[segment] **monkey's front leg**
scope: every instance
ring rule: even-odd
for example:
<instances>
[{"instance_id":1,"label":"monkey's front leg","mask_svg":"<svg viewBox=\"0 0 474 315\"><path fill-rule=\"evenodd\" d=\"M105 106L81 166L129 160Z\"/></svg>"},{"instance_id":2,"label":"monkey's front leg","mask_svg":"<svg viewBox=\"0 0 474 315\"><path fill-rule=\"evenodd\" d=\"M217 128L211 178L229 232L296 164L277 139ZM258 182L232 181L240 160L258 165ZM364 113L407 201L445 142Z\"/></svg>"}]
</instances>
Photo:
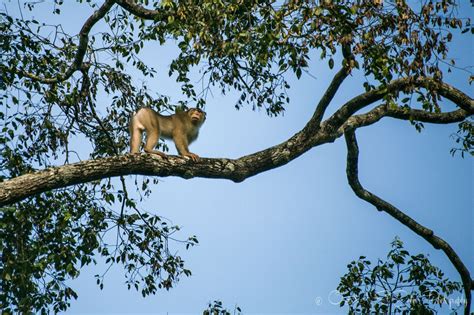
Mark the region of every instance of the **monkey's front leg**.
<instances>
[{"instance_id":1,"label":"monkey's front leg","mask_svg":"<svg viewBox=\"0 0 474 315\"><path fill-rule=\"evenodd\" d=\"M199 156L195 154L190 152L188 148L188 142L186 138L182 136L177 135L173 137L174 142L179 154L184 157L188 157L192 159L194 162L198 161L199 157Z\"/></svg>"}]
</instances>

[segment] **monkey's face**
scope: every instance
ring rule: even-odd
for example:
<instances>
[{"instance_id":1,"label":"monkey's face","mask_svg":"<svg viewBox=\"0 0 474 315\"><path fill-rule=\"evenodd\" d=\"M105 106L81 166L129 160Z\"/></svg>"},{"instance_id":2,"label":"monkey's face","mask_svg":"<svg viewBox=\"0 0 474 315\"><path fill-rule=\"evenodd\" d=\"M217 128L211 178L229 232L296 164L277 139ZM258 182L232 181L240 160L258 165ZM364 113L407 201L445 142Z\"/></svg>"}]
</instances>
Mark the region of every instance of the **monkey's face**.
<instances>
[{"instance_id":1,"label":"monkey's face","mask_svg":"<svg viewBox=\"0 0 474 315\"><path fill-rule=\"evenodd\" d=\"M196 108L193 108L188 111L188 114L190 118L192 123L198 125L198 124L202 124L205 121L206 117L206 113L200 109Z\"/></svg>"}]
</instances>

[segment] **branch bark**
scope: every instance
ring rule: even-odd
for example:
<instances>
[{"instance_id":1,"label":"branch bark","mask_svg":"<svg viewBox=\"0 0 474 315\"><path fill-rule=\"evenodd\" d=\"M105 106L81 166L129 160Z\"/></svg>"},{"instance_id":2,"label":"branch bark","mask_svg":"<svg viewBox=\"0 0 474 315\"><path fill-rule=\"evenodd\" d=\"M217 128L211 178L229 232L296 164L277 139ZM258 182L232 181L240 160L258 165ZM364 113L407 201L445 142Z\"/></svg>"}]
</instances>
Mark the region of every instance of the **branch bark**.
<instances>
[{"instance_id":1,"label":"branch bark","mask_svg":"<svg viewBox=\"0 0 474 315\"><path fill-rule=\"evenodd\" d=\"M346 44L342 46L343 61L342 62L343 64L342 69L339 70L334 77L329 86L320 100L313 115L312 120L319 126L320 122L321 122L325 112L339 88L344 81L350 73L350 69L349 64L350 60L354 58L352 54L350 44Z\"/></svg>"},{"instance_id":2,"label":"branch bark","mask_svg":"<svg viewBox=\"0 0 474 315\"><path fill-rule=\"evenodd\" d=\"M236 159L218 159L202 158L197 162L193 162L184 158L170 156L166 159L144 153L124 155L85 161L73 164L56 167L16 177L0 183L0 207L23 200L29 196L54 189L60 188L105 178L135 174L139 175L158 176L162 177L175 176L187 179L195 177L228 179L236 182L240 182L259 173L281 166L296 158L311 148L312 146L334 141L336 136L321 133L309 142L305 133L300 132L284 143L256 153Z\"/></svg>"},{"instance_id":3,"label":"branch bark","mask_svg":"<svg viewBox=\"0 0 474 315\"><path fill-rule=\"evenodd\" d=\"M146 20L154 20L163 18L163 17L165 13L163 10L157 10L147 9L142 6L137 4L134 0L116 0L115 2L124 9L129 12L136 16Z\"/></svg>"},{"instance_id":4,"label":"branch bark","mask_svg":"<svg viewBox=\"0 0 474 315\"><path fill-rule=\"evenodd\" d=\"M371 125L377 122L384 117L389 117L404 120L416 121L437 124L446 124L460 122L464 120L472 114L462 109L444 113L431 113L426 111L408 108L390 108L385 104L376 107L372 110L364 114L351 116L339 129L338 133L342 135L344 132Z\"/></svg>"},{"instance_id":5,"label":"branch bark","mask_svg":"<svg viewBox=\"0 0 474 315\"><path fill-rule=\"evenodd\" d=\"M391 204L365 189L361 184L358 177L358 160L359 150L355 133L352 129L345 133L345 137L348 151L347 158L347 176L349 184L357 196L376 207L380 211L384 211L427 241L436 249L441 249L446 255L461 276L466 298L465 314L469 315L471 302L471 292L474 288L472 285L472 281L469 271L455 251L446 241L434 234L434 232L419 223Z\"/></svg>"},{"instance_id":6,"label":"branch bark","mask_svg":"<svg viewBox=\"0 0 474 315\"><path fill-rule=\"evenodd\" d=\"M446 83L440 83L429 77L422 77L415 79L411 77L394 80L386 85L382 86L370 91L359 95L347 102L336 111L331 117L327 119L327 126L332 129L336 130L342 126L352 115L363 108L380 100L389 93L393 93L406 90L409 87L418 87L428 89L434 89L441 95L455 103L456 105L470 114L474 114L474 100L461 91Z\"/></svg>"}]
</instances>

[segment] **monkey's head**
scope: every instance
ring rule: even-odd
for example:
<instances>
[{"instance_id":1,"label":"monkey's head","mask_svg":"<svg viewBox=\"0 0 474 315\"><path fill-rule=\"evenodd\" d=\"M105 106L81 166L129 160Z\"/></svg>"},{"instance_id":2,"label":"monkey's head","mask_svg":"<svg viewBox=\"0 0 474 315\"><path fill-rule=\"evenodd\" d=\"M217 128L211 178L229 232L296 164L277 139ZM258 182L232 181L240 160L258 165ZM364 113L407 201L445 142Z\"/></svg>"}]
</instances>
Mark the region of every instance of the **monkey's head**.
<instances>
[{"instance_id":1,"label":"monkey's head","mask_svg":"<svg viewBox=\"0 0 474 315\"><path fill-rule=\"evenodd\" d=\"M194 125L199 126L205 121L206 117L206 113L202 110L198 108L192 108L187 111L188 115L189 116L191 121Z\"/></svg>"}]
</instances>

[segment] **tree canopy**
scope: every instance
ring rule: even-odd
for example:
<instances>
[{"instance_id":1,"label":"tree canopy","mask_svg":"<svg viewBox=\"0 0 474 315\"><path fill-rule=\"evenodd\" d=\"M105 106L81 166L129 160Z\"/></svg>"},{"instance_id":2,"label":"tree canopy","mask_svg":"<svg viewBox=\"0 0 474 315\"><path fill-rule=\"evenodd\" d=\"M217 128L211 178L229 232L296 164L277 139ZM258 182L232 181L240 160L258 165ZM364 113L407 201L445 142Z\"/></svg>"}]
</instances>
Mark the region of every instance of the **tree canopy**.
<instances>
[{"instance_id":1,"label":"tree canopy","mask_svg":"<svg viewBox=\"0 0 474 315\"><path fill-rule=\"evenodd\" d=\"M467 302L464 313L469 313L473 283L469 270L450 245L431 230L363 187L358 178L357 129L375 124L385 117L411 122L420 131L424 124L459 124L454 153L473 155L473 125L474 101L468 94L443 80L447 72L464 71L469 82L473 77L468 69L459 69L448 53L454 36L471 36L474 30L469 19L460 15L453 0L423 1L419 3L404 1L292 1L280 2L260 0L219 1L76 0L94 10L77 33L70 34L60 25L53 25L24 16L16 17L6 11L0 13L0 43L2 51L0 70L2 136L0 140L0 246L2 253L0 306L11 311L64 311L76 294L64 281L79 276L80 268L93 262L97 254L104 256L107 262L123 264L130 287L141 291L144 296L172 287L182 274L190 275L182 259L169 250L168 243L177 229L158 216L139 210L140 198L132 197L124 176L135 174L158 177L177 176L188 179L196 177L228 179L237 182L289 163L313 148L343 137L347 144L347 178L356 195L394 218L446 254L460 275ZM317 57L324 66L338 70L314 106L314 114L302 129L284 142L240 158L202 158L196 163L177 157L162 159L144 154L128 154L128 123L130 115L139 107L147 106L162 111L171 111L180 107L204 107L209 90L217 89L223 93L239 92L234 107L252 106L274 116L282 114L290 103L288 77L314 72L311 61ZM180 84L183 98L175 100L133 79L135 72L148 79L163 75L141 60L140 53L150 42L177 43L178 50L169 66L168 74ZM366 79L358 83L366 90L341 104L332 102L341 85L357 73L362 73ZM75 138L88 144L89 156L78 156L71 143ZM150 196L152 184L148 176L143 182L134 181L143 198ZM23 1L20 5L33 12L43 1ZM51 0L53 13L60 15L65 1ZM117 238L112 247L105 233L114 230ZM197 238L193 236L183 242L186 247L196 245ZM201 76L198 85L190 77L197 68ZM105 96L108 104L99 104Z\"/></svg>"}]
</instances>

